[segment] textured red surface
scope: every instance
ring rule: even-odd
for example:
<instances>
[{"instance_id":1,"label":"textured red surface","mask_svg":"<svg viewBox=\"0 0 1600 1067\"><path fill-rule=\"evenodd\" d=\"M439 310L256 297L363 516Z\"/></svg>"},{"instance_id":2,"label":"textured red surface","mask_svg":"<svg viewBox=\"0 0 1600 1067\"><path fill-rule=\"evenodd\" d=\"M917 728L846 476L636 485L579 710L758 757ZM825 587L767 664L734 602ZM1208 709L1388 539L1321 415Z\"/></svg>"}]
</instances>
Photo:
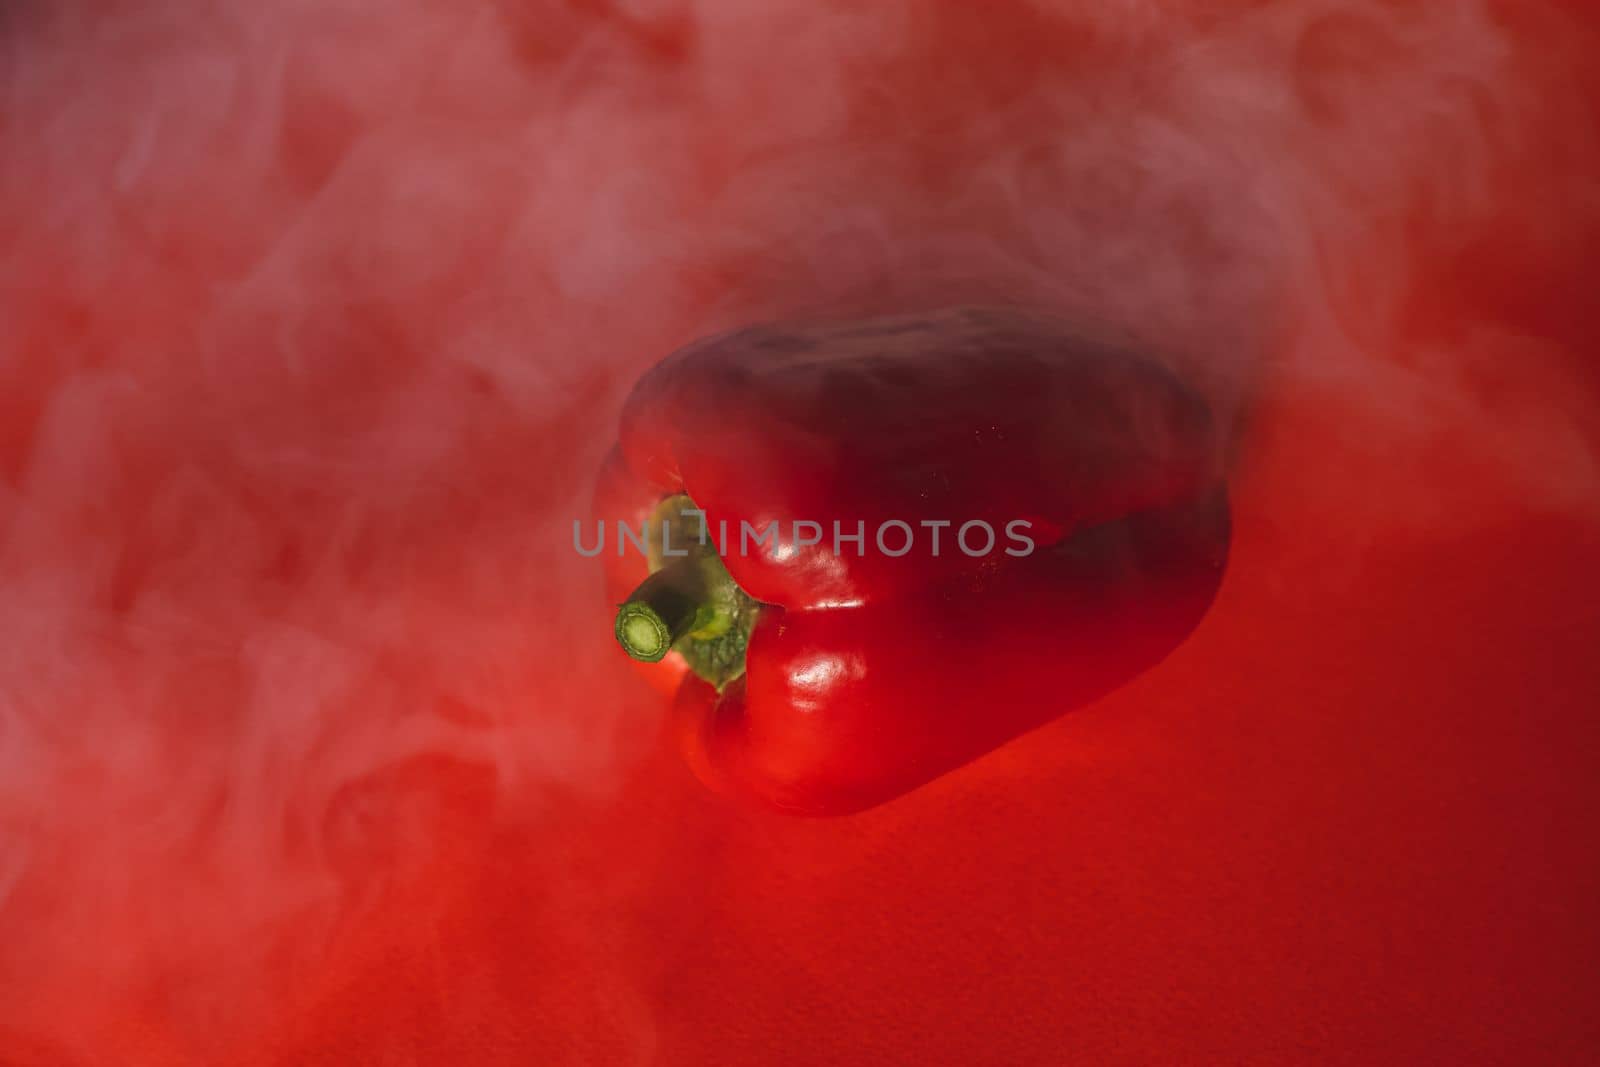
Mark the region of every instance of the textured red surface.
<instances>
[{"instance_id":1,"label":"textured red surface","mask_svg":"<svg viewBox=\"0 0 1600 1067\"><path fill-rule=\"evenodd\" d=\"M1593 249L1600 248L1593 17L1586 5L1227 5L889 5L868 18L813 4L418 3L379 23L331 5L15 4L5 7L0 243L0 1049L5 1067L191 1065L1108 1063L1589 1064L1599 1059L1600 493ZM599 572L567 552L567 530L636 373L691 335L795 306L916 305L1000 295L1081 306L1239 355L1196 364L1242 406L1232 564L1212 615L1172 658L1133 684L889 805L841 820L793 820L729 806L697 786L663 734L663 706L612 649Z\"/></svg>"},{"instance_id":2,"label":"textured red surface","mask_svg":"<svg viewBox=\"0 0 1600 1067\"><path fill-rule=\"evenodd\" d=\"M1340 512L1404 500L1387 457L1352 455L1323 436L1338 414L1283 407L1272 453L1243 479L1238 563L1209 624L1160 671L1084 713L1053 725L886 808L845 820L803 821L732 811L697 788L665 744L649 755L610 804L561 806L485 845L485 855L451 875L452 897L421 944L400 948L385 938L352 949L295 1042L293 1062L338 1063L378 1042L386 1062L511 1062L536 1054L560 1061L699 1063L1450 1062L1585 1063L1596 1047L1594 812L1599 578L1593 528L1510 512L1475 534L1356 548ZM1468 501L1484 499L1474 472L1442 459L1428 472ZM608 978L622 960L635 982L619 997ZM542 887L575 879L553 902ZM1332 472L1308 488L1305 469Z\"/></svg>"}]
</instances>

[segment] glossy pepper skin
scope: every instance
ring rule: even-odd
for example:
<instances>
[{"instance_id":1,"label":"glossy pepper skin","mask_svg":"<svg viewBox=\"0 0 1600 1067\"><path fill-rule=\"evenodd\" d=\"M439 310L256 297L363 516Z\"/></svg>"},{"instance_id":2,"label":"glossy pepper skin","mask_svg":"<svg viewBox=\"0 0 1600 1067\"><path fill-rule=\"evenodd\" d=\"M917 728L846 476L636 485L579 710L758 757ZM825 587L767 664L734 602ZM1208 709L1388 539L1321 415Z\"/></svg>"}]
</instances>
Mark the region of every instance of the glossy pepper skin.
<instances>
[{"instance_id":1,"label":"glossy pepper skin","mask_svg":"<svg viewBox=\"0 0 1600 1067\"><path fill-rule=\"evenodd\" d=\"M754 327L692 344L655 367L638 382L622 413L618 445L606 462L595 497L600 517L638 526L664 499L685 493L703 512L711 540L725 521L730 532L721 561L737 586L759 603L741 675L719 689L690 670L679 643L661 662L641 665L671 698L673 729L695 774L715 789L798 814L845 814L891 799L1119 686L1161 660L1193 630L1215 597L1227 557L1229 521L1217 433L1204 401L1157 362L1049 316L1016 310L966 308L855 322ZM650 571L643 555L607 549L609 592L621 604ZM992 550L974 557L958 549L956 530L969 520L985 520L998 534ZM912 550L898 557L879 550L874 533L888 519L913 527ZM823 524L822 544L795 549L789 532L795 519ZM782 540L739 547L741 522L758 531L776 519ZM1020 519L1035 547L1027 556L1002 531ZM866 543L832 542L834 521L846 534L864 528ZM926 522L943 523L937 555ZM897 552L905 533L891 529L885 540ZM986 538L974 527L969 547L982 548Z\"/></svg>"}]
</instances>

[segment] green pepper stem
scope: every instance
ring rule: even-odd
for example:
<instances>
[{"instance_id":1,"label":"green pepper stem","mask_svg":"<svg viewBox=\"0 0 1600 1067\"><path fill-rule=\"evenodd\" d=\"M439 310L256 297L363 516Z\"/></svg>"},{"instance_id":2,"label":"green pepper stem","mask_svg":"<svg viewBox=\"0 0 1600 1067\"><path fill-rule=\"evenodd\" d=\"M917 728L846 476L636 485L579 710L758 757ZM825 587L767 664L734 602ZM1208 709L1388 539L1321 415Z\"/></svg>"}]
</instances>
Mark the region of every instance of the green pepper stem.
<instances>
[{"instance_id":1,"label":"green pepper stem","mask_svg":"<svg viewBox=\"0 0 1600 1067\"><path fill-rule=\"evenodd\" d=\"M694 628L704 599L703 580L700 567L693 559L678 560L650 575L630 595L617 611L615 633L618 641L629 656L643 662L658 662L666 656L673 644Z\"/></svg>"}]
</instances>

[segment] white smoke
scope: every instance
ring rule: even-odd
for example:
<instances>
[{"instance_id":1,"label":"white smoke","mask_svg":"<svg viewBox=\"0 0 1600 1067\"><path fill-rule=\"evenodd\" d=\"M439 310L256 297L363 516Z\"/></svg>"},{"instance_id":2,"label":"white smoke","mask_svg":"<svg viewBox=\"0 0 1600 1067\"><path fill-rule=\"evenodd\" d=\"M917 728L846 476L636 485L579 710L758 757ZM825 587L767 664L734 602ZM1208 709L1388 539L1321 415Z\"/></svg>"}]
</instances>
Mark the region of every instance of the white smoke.
<instances>
[{"instance_id":1,"label":"white smoke","mask_svg":"<svg viewBox=\"0 0 1600 1067\"><path fill-rule=\"evenodd\" d=\"M1416 236L1470 232L1501 205L1500 173L1546 142L1547 93L1482 6L1297 1L1202 17L1175 3L852 6L806 2L559 3L173 3L12 5L1 24L0 237L0 948L1 1026L92 1062L107 1062L130 1013L155 1012L172 1058L202 1063L282 1020L345 915L375 883L426 881L439 854L470 862L480 828L559 789L605 794L655 727L655 711L612 650L598 575L567 551L567 537L633 377L690 337L759 317L991 300L1041 304L1105 320L1167 349L1235 415L1286 378L1353 403L1374 449L1427 440L1441 426L1478 425L1487 475L1556 509L1593 508L1597 478L1584 378L1558 361L1515 394L1495 390L1494 365L1551 360L1552 341L1472 322L1453 341L1408 339L1397 319L1423 268L1452 247ZM1577 170L1550 173L1549 204L1596 203ZM1460 519L1464 502L1421 495L1408 524ZM595 979L626 1004L642 1004L624 958Z\"/></svg>"}]
</instances>

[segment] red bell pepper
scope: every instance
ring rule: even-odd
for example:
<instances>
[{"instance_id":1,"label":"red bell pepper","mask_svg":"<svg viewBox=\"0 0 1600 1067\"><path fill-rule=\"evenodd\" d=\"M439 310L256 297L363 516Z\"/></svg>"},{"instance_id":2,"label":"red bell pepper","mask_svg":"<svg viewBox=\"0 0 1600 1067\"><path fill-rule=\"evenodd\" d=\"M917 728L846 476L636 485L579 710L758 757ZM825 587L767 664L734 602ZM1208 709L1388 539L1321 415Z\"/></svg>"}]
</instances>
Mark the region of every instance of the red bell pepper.
<instances>
[{"instance_id":1,"label":"red bell pepper","mask_svg":"<svg viewBox=\"0 0 1600 1067\"><path fill-rule=\"evenodd\" d=\"M621 537L605 551L620 643L673 695L673 723L689 764L708 785L795 813L844 814L893 798L1119 686L1159 661L1191 632L1215 596L1227 555L1229 521L1217 433L1204 401L1159 363L1047 316L1006 310L960 310L849 323L756 327L702 341L673 354L640 379L622 413L619 443L603 469L595 501L602 520L625 524L647 551Z\"/></svg>"}]
</instances>

